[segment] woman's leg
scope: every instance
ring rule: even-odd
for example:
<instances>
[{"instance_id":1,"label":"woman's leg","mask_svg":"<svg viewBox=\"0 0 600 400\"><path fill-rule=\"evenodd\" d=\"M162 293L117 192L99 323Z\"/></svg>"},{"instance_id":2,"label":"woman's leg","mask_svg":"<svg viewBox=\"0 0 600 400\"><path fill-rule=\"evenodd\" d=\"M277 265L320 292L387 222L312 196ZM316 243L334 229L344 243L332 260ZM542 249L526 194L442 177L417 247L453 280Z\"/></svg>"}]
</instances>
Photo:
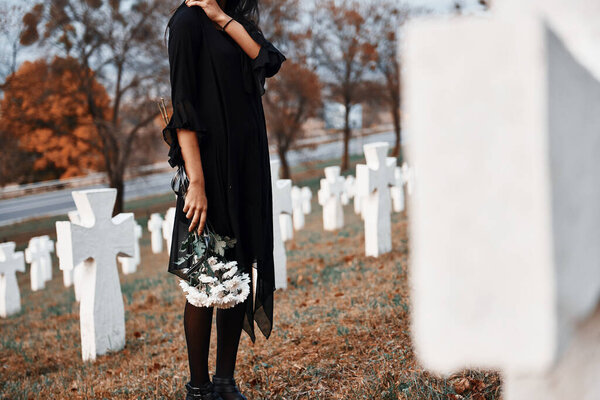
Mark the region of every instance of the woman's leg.
<instances>
[{"instance_id":1,"label":"woman's leg","mask_svg":"<svg viewBox=\"0 0 600 400\"><path fill-rule=\"evenodd\" d=\"M216 376L220 378L232 378L234 373L239 342L243 325L243 320L247 305L246 301L228 309L217 309L217 351Z\"/></svg>"},{"instance_id":2,"label":"woman's leg","mask_svg":"<svg viewBox=\"0 0 600 400\"><path fill-rule=\"evenodd\" d=\"M184 327L187 345L190 374L191 375L190 384L196 387L210 381L208 369L208 362L213 311L213 307L195 307L186 301L184 316Z\"/></svg>"}]
</instances>

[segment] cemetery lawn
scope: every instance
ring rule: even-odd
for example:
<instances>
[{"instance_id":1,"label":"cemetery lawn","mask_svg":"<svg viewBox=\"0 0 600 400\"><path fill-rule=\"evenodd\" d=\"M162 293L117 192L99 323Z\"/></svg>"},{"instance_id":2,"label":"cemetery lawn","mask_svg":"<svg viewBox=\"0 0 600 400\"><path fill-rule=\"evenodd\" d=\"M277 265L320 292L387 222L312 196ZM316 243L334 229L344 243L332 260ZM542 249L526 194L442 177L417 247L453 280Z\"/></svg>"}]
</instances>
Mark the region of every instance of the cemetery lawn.
<instances>
[{"instance_id":1,"label":"cemetery lawn","mask_svg":"<svg viewBox=\"0 0 600 400\"><path fill-rule=\"evenodd\" d=\"M424 371L417 363L411 346L409 321L410 305L407 277L407 220L403 214L393 214L393 252L378 258L365 257L362 220L353 213L351 204L345 207L346 226L337 232L322 231L321 207L317 204L315 186L313 190L313 212L307 216L306 227L287 243L289 287L275 293L275 321L271 338L266 341L257 328L257 342L253 345L246 334L242 333L236 378L243 393L250 399L500 399L500 375L492 371L462 371L450 377L438 377ZM167 253L153 255L150 250L150 239L144 223L144 232L141 242L142 263L135 274L120 277L126 313L126 346L123 351L101 356L93 363L82 363L80 351L78 305L74 300L73 290L62 287L62 277L55 261L53 279L43 291L31 292L27 274L18 273L23 309L19 314L0 321L0 397L8 399L92 399L184 399L184 383L188 381L187 358L182 322L184 299L175 277L166 273ZM216 340L213 328L211 374L214 370Z\"/></svg>"}]
</instances>

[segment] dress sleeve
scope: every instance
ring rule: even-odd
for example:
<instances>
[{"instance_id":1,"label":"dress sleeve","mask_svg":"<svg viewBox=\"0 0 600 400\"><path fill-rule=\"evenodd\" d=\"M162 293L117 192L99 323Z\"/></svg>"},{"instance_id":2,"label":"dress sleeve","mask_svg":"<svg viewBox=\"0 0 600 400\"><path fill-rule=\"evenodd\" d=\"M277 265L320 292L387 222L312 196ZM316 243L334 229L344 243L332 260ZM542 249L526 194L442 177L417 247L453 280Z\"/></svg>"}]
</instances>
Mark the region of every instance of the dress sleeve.
<instances>
[{"instance_id":1,"label":"dress sleeve","mask_svg":"<svg viewBox=\"0 0 600 400\"><path fill-rule=\"evenodd\" d=\"M265 91L264 87L266 78L274 76L279 70L282 64L286 59L285 55L280 52L271 42L267 40L259 30L255 28L247 28L249 34L261 47L258 56L255 58L250 60L251 67L258 83L259 93L262 97Z\"/></svg>"},{"instance_id":2,"label":"dress sleeve","mask_svg":"<svg viewBox=\"0 0 600 400\"><path fill-rule=\"evenodd\" d=\"M177 136L177 129L185 129L195 131L200 142L205 138L207 131L205 125L198 115L197 108L200 96L199 90L198 73L199 57L201 56L202 44L201 29L185 19L174 20L169 30L168 49L170 69L171 95L173 107L173 113L167 125L162 132L164 140L169 144L169 164L173 167L184 164Z\"/></svg>"}]
</instances>

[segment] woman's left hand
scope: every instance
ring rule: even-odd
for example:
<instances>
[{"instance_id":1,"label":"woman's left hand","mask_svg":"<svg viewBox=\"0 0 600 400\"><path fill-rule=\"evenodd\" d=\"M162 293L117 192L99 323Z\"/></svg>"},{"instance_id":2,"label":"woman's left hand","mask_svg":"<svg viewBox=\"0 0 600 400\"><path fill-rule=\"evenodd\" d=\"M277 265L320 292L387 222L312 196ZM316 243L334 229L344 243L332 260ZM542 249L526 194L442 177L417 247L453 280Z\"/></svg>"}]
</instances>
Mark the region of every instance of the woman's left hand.
<instances>
[{"instance_id":1,"label":"woman's left hand","mask_svg":"<svg viewBox=\"0 0 600 400\"><path fill-rule=\"evenodd\" d=\"M186 0L186 4L188 7L195 6L199 6L204 9L204 11L209 18L213 21L217 22L222 18L225 13L220 7L216 0Z\"/></svg>"}]
</instances>

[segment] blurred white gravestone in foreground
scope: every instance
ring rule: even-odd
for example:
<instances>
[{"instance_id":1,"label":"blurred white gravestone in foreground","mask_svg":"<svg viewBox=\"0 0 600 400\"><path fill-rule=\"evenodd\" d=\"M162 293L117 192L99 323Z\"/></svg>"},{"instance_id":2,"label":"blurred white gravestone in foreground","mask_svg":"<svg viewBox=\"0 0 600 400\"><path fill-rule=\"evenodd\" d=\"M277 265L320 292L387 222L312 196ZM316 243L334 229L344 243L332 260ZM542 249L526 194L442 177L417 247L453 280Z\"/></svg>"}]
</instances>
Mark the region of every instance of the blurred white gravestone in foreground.
<instances>
[{"instance_id":1,"label":"blurred white gravestone in foreground","mask_svg":"<svg viewBox=\"0 0 600 400\"><path fill-rule=\"evenodd\" d=\"M293 221L293 225L295 230L299 230L303 228L305 224L305 216L303 210L303 201L302 190L297 186L293 186L291 190L292 210Z\"/></svg>"},{"instance_id":2,"label":"blurred white gravestone in foreground","mask_svg":"<svg viewBox=\"0 0 600 400\"><path fill-rule=\"evenodd\" d=\"M307 215L311 213L311 205L312 193L309 187L306 186L301 188L302 198L302 210L305 215Z\"/></svg>"},{"instance_id":3,"label":"blurred white gravestone in foreground","mask_svg":"<svg viewBox=\"0 0 600 400\"><path fill-rule=\"evenodd\" d=\"M160 254L163 250L163 240L162 233L163 219L160 213L152 213L148 221L148 230L151 235L151 248L153 254Z\"/></svg>"},{"instance_id":4,"label":"blurred white gravestone in foreground","mask_svg":"<svg viewBox=\"0 0 600 400\"><path fill-rule=\"evenodd\" d=\"M411 195L413 191L414 179L414 170L405 162L404 162L401 167L401 171L403 182L406 188L407 194Z\"/></svg>"},{"instance_id":5,"label":"blurred white gravestone in foreground","mask_svg":"<svg viewBox=\"0 0 600 400\"><path fill-rule=\"evenodd\" d=\"M167 251L170 255L173 231L174 227L176 207L170 207L166 212L164 221L162 223L162 234L164 239L167 243Z\"/></svg>"},{"instance_id":6,"label":"blurred white gravestone in foreground","mask_svg":"<svg viewBox=\"0 0 600 400\"><path fill-rule=\"evenodd\" d=\"M282 239L284 242L293 239L293 231L294 231L293 227L292 214L282 213L279 217L281 231L282 233Z\"/></svg>"},{"instance_id":7,"label":"blurred white gravestone in foreground","mask_svg":"<svg viewBox=\"0 0 600 400\"><path fill-rule=\"evenodd\" d=\"M399 212L403 211L405 207L404 186L404 180L401 167L397 166L394 170L394 184L390 189L392 201L393 208L394 212Z\"/></svg>"},{"instance_id":8,"label":"blurred white gravestone in foreground","mask_svg":"<svg viewBox=\"0 0 600 400\"><path fill-rule=\"evenodd\" d=\"M332 166L324 168L325 178L320 180L320 188L318 192L318 198L319 204L323 206L323 226L325 231L333 231L344 227L344 218L341 197L344 187L344 183L345 179L340 175L340 166Z\"/></svg>"},{"instance_id":9,"label":"blurred white gravestone in foreground","mask_svg":"<svg viewBox=\"0 0 600 400\"><path fill-rule=\"evenodd\" d=\"M385 142L376 142L363 145L365 157L367 165L360 164L356 165L356 194L361 197L362 216L364 220L365 234L365 255L377 257L381 254L389 252L392 248L391 233L391 208L390 185L394 184L394 172L396 165L396 158L387 156L389 144Z\"/></svg>"},{"instance_id":10,"label":"blurred white gravestone in foreground","mask_svg":"<svg viewBox=\"0 0 600 400\"><path fill-rule=\"evenodd\" d=\"M60 267L70 269L83 262L83 277L81 282L80 321L83 360L93 360L98 356L110 351L123 349L125 343L125 326L123 301L117 268L117 255L134 255L133 227L134 221L132 213L123 213L111 218L116 196L116 189L95 189L71 192L80 218L80 224L63 221L56 222L57 236L60 250L58 253L61 258Z\"/></svg>"},{"instance_id":11,"label":"blurred white gravestone in foreground","mask_svg":"<svg viewBox=\"0 0 600 400\"><path fill-rule=\"evenodd\" d=\"M553 1L512 4L513 10L490 18L411 22L407 30L403 80L406 120L403 127L410 133L409 160L418 175L410 201L412 316L413 344L424 366L448 374L466 366L503 369L506 400L600 399L600 310L597 305L600 295L600 172L600 81L600 41L590 33L600 34L600 3L577 0L562 3ZM555 28L553 21L562 21L561 6L578 15L569 27ZM588 71L565 43L570 43L581 54L589 54Z\"/></svg>"},{"instance_id":12,"label":"blurred white gravestone in foreground","mask_svg":"<svg viewBox=\"0 0 600 400\"><path fill-rule=\"evenodd\" d=\"M133 231L134 239L134 252L132 257L123 257L119 256L118 260L121 264L123 274L131 274L136 272L138 267L141 262L140 248L139 244L139 240L142 236L142 227L136 222L134 222L134 233Z\"/></svg>"},{"instance_id":13,"label":"blurred white gravestone in foreground","mask_svg":"<svg viewBox=\"0 0 600 400\"><path fill-rule=\"evenodd\" d=\"M32 237L29 241L24 253L25 261L30 264L30 270L29 268L31 288L32 291L37 291L45 288L45 275L43 261L44 254L46 250L39 237Z\"/></svg>"},{"instance_id":14,"label":"blurred white gravestone in foreground","mask_svg":"<svg viewBox=\"0 0 600 400\"><path fill-rule=\"evenodd\" d=\"M5 318L20 311L21 305L19 288L16 277L16 271L25 272L25 263L23 251L15 252L15 242L7 242L5 243L0 243L0 317Z\"/></svg>"},{"instance_id":15,"label":"blurred white gravestone in foreground","mask_svg":"<svg viewBox=\"0 0 600 400\"><path fill-rule=\"evenodd\" d=\"M285 247L281 235L281 229L279 216L283 213L292 213L291 192L291 180L287 179L278 179L280 164L280 160L270 160L272 186L273 220L273 239L274 255L275 277L275 287L283 289L287 288L287 261Z\"/></svg>"}]
</instances>

